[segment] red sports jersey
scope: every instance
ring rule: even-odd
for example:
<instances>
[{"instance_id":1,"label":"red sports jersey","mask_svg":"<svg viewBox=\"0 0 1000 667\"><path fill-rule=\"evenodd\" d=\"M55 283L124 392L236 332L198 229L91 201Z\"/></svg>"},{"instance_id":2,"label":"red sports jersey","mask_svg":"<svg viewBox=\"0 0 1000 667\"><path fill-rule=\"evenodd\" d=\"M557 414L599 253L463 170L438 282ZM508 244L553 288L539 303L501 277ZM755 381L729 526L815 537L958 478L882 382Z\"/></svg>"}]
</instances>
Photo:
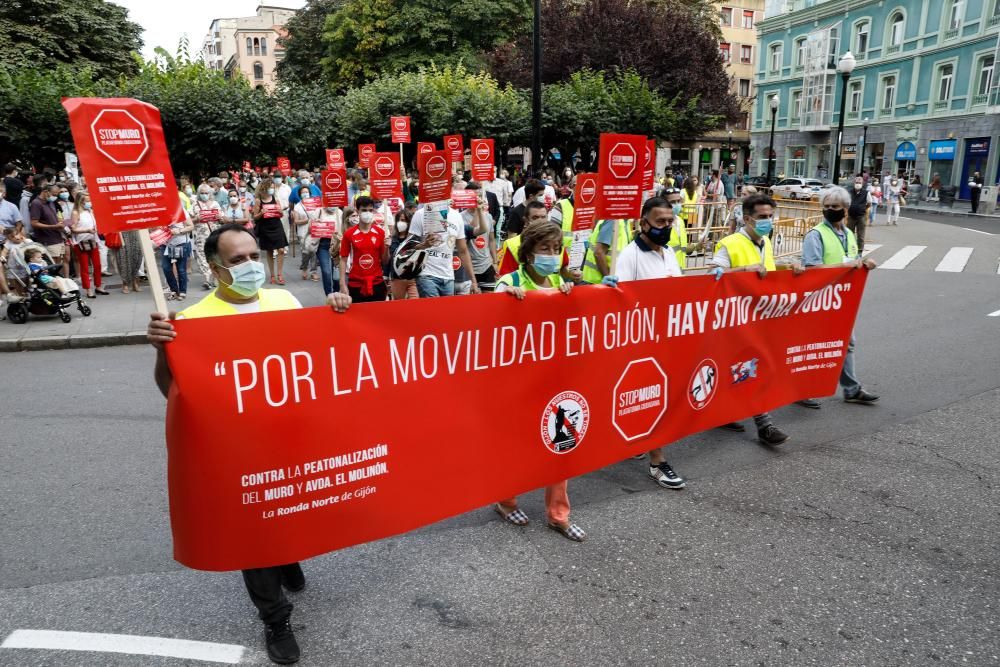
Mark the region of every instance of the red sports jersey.
<instances>
[{"instance_id":1,"label":"red sports jersey","mask_svg":"<svg viewBox=\"0 0 1000 667\"><path fill-rule=\"evenodd\" d=\"M360 225L356 225L344 233L341 243L340 256L351 259L351 266L348 276L348 285L370 290L371 286L383 282L382 267L382 259L385 242L384 229L374 226L367 232L362 231Z\"/></svg>"}]
</instances>

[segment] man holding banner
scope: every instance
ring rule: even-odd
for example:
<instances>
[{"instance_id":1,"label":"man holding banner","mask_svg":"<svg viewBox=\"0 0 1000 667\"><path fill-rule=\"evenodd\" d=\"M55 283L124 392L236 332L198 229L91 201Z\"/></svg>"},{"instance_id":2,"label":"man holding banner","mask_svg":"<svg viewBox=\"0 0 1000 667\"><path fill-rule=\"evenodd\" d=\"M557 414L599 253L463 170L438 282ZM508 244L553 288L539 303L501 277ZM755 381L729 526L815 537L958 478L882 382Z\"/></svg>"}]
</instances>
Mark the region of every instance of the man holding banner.
<instances>
[{"instance_id":1,"label":"man holding banner","mask_svg":"<svg viewBox=\"0 0 1000 667\"><path fill-rule=\"evenodd\" d=\"M256 240L252 233L240 224L225 224L213 231L205 241L205 254L219 287L199 302L176 314L177 318L187 319L284 310L303 307L289 291L281 289L261 290L265 280L265 272ZM247 591L265 625L265 642L270 660L280 664L294 663L299 659L300 651L290 624L290 617L293 607L284 594L282 587L292 592L301 591L305 586L304 574L298 563L242 570ZM165 346L175 338L176 332L170 320L175 317L153 312L146 336L157 352L153 378L164 397L169 396L173 383L173 375L166 359ZM345 312L352 302L348 295L333 293L328 296L328 302L336 312Z\"/></svg>"}]
</instances>

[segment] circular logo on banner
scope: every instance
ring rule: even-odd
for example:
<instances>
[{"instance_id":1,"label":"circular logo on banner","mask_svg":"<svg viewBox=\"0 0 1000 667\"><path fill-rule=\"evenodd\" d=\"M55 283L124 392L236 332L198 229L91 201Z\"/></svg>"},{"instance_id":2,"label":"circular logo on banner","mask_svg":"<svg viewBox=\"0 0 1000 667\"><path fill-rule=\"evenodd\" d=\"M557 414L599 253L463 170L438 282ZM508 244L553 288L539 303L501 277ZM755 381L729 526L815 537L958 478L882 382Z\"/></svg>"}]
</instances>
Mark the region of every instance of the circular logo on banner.
<instances>
[{"instance_id":1,"label":"circular logo on banner","mask_svg":"<svg viewBox=\"0 0 1000 667\"><path fill-rule=\"evenodd\" d=\"M476 154L477 158L481 160L488 160L490 157L490 153L491 153L489 145L485 143L477 143Z\"/></svg>"},{"instance_id":2,"label":"circular logo on banner","mask_svg":"<svg viewBox=\"0 0 1000 667\"><path fill-rule=\"evenodd\" d=\"M374 168L377 174L384 177L390 176L394 173L395 165L392 159L385 157L380 157L375 162Z\"/></svg>"},{"instance_id":3,"label":"circular logo on banner","mask_svg":"<svg viewBox=\"0 0 1000 667\"><path fill-rule=\"evenodd\" d=\"M375 261L374 257L370 254L366 253L361 255L358 259L358 263L361 268L365 270L369 270L375 265Z\"/></svg>"},{"instance_id":4,"label":"circular logo on banner","mask_svg":"<svg viewBox=\"0 0 1000 667\"><path fill-rule=\"evenodd\" d=\"M481 250L487 248L487 243L486 234L475 237L473 242L475 247Z\"/></svg>"},{"instance_id":5,"label":"circular logo on banner","mask_svg":"<svg viewBox=\"0 0 1000 667\"><path fill-rule=\"evenodd\" d=\"M445 159L440 156L435 156L427 159L425 163L425 170L428 176L432 178L439 178L447 172L448 165Z\"/></svg>"},{"instance_id":6,"label":"circular logo on banner","mask_svg":"<svg viewBox=\"0 0 1000 667\"><path fill-rule=\"evenodd\" d=\"M343 178L338 172L328 172L325 178L324 182L328 189L334 190L338 190L342 188L344 183Z\"/></svg>"},{"instance_id":7,"label":"circular logo on banner","mask_svg":"<svg viewBox=\"0 0 1000 667\"><path fill-rule=\"evenodd\" d=\"M584 438L590 422L590 411L588 403L582 395L574 391L565 391L558 394L548 402L542 415L540 432L543 443L550 452L557 454L564 454L576 448Z\"/></svg>"},{"instance_id":8,"label":"circular logo on banner","mask_svg":"<svg viewBox=\"0 0 1000 667\"><path fill-rule=\"evenodd\" d=\"M370 145L364 145L361 149L361 155L367 158L371 156L374 152L374 146Z\"/></svg>"},{"instance_id":9,"label":"circular logo on banner","mask_svg":"<svg viewBox=\"0 0 1000 667\"><path fill-rule=\"evenodd\" d=\"M597 191L596 186L593 180L587 180L581 185L580 196L581 202L585 204L589 204L594 200Z\"/></svg>"},{"instance_id":10,"label":"circular logo on banner","mask_svg":"<svg viewBox=\"0 0 1000 667\"><path fill-rule=\"evenodd\" d=\"M446 139L446 144L447 148L452 149L457 149L459 144L458 138L450 137Z\"/></svg>"},{"instance_id":11,"label":"circular logo on banner","mask_svg":"<svg viewBox=\"0 0 1000 667\"><path fill-rule=\"evenodd\" d=\"M131 165L138 164L149 149L149 143L144 126L131 113L123 109L103 109L97 115L91 125L91 129L96 149L113 163L121 165Z\"/></svg>"},{"instance_id":12,"label":"circular logo on banner","mask_svg":"<svg viewBox=\"0 0 1000 667\"><path fill-rule=\"evenodd\" d=\"M453 256L452 265L454 270L456 271L460 269L462 265L461 266L461 261L459 257L457 256Z\"/></svg>"},{"instance_id":13,"label":"circular logo on banner","mask_svg":"<svg viewBox=\"0 0 1000 667\"><path fill-rule=\"evenodd\" d=\"M629 177L634 171L636 167L637 157L636 153L633 147L626 143L618 143L609 151L608 158L608 166L610 171L616 178L625 179Z\"/></svg>"},{"instance_id":14,"label":"circular logo on banner","mask_svg":"<svg viewBox=\"0 0 1000 667\"><path fill-rule=\"evenodd\" d=\"M709 404L715 395L719 380L717 364L711 359L705 359L697 367L691 379L688 390L688 399L691 406L694 410L701 410Z\"/></svg>"},{"instance_id":15,"label":"circular logo on banner","mask_svg":"<svg viewBox=\"0 0 1000 667\"><path fill-rule=\"evenodd\" d=\"M395 118L394 121L394 126L396 130L402 131L406 129L406 123L405 119L401 118Z\"/></svg>"}]
</instances>

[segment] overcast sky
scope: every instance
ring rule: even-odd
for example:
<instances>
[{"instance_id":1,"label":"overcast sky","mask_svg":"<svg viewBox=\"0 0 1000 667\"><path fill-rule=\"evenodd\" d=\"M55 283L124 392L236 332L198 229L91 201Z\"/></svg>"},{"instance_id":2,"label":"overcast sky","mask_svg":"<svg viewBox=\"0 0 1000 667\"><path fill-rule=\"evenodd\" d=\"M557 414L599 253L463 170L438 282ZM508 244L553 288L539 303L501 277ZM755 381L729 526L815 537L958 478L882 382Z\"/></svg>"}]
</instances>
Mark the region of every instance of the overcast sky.
<instances>
[{"instance_id":1,"label":"overcast sky","mask_svg":"<svg viewBox=\"0 0 1000 667\"><path fill-rule=\"evenodd\" d=\"M208 31L211 21L215 19L255 15L257 6L261 3L256 0L157 0L110 0L129 10L130 19L144 28L142 37L144 44L142 53L145 58L152 58L154 47L161 46L171 54L175 53L180 37L187 33L192 57L200 48L202 39ZM305 0L271 0L263 4L280 7L299 8L305 4Z\"/></svg>"}]
</instances>

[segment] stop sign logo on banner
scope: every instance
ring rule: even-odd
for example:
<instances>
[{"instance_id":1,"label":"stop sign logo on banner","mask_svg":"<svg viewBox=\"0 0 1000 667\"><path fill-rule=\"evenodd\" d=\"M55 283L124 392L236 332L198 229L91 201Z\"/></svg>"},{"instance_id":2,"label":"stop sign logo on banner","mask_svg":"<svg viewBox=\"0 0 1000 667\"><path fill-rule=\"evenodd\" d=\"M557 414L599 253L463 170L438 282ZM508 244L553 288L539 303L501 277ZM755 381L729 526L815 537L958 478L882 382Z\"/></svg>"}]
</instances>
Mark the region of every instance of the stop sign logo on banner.
<instances>
[{"instance_id":1,"label":"stop sign logo on banner","mask_svg":"<svg viewBox=\"0 0 1000 667\"><path fill-rule=\"evenodd\" d=\"M338 149L326 149L326 162L328 170L337 170L346 168L346 167L343 149L336 148Z\"/></svg>"},{"instance_id":2,"label":"stop sign logo on banner","mask_svg":"<svg viewBox=\"0 0 1000 667\"><path fill-rule=\"evenodd\" d=\"M359 162L362 168L370 168L370 161L372 156L376 150L376 144L359 144L358 150L359 156Z\"/></svg>"},{"instance_id":3,"label":"stop sign logo on banner","mask_svg":"<svg viewBox=\"0 0 1000 667\"><path fill-rule=\"evenodd\" d=\"M66 98L62 104L69 114L70 126L80 165L86 174L95 215L101 222L101 229L104 233L165 226L184 219L185 215L177 192L166 146L159 111L151 105L134 99L116 98Z\"/></svg>"},{"instance_id":4,"label":"stop sign logo on banner","mask_svg":"<svg viewBox=\"0 0 1000 667\"><path fill-rule=\"evenodd\" d=\"M643 175L642 191L646 192L652 190L655 184L655 168L656 142L652 138L646 141L644 154Z\"/></svg>"},{"instance_id":5,"label":"stop sign logo on banner","mask_svg":"<svg viewBox=\"0 0 1000 667\"><path fill-rule=\"evenodd\" d=\"M472 139L471 144L471 152L472 156L471 169L473 180L481 182L486 181L492 181L494 178L494 139Z\"/></svg>"},{"instance_id":6,"label":"stop sign logo on banner","mask_svg":"<svg viewBox=\"0 0 1000 667\"><path fill-rule=\"evenodd\" d=\"M627 441L638 439L651 433L667 410L667 376L654 358L648 357L630 362L623 371L613 390L612 422L619 434Z\"/></svg>"},{"instance_id":7,"label":"stop sign logo on banner","mask_svg":"<svg viewBox=\"0 0 1000 667\"><path fill-rule=\"evenodd\" d=\"M248 161L243 161L242 166L242 170L245 172L251 172L252 170L251 163Z\"/></svg>"},{"instance_id":8,"label":"stop sign logo on banner","mask_svg":"<svg viewBox=\"0 0 1000 667\"><path fill-rule=\"evenodd\" d=\"M573 239L569 249L570 267L580 267L583 263L587 240L595 223L599 179L597 174L589 173L581 173L576 176L574 196L574 210L572 230L573 234Z\"/></svg>"},{"instance_id":9,"label":"stop sign logo on banner","mask_svg":"<svg viewBox=\"0 0 1000 667\"><path fill-rule=\"evenodd\" d=\"M432 142L418 142L418 155L424 155L428 153L432 152L436 150L436 145Z\"/></svg>"},{"instance_id":10,"label":"stop sign logo on banner","mask_svg":"<svg viewBox=\"0 0 1000 667\"><path fill-rule=\"evenodd\" d=\"M464 162L464 144L462 135L447 135L443 138L445 150L449 152L451 162Z\"/></svg>"},{"instance_id":11,"label":"stop sign logo on banner","mask_svg":"<svg viewBox=\"0 0 1000 667\"><path fill-rule=\"evenodd\" d=\"M346 207L348 204L348 197L346 185L346 170L343 168L333 170L326 170L321 173L321 188L323 203L324 207Z\"/></svg>"},{"instance_id":12,"label":"stop sign logo on banner","mask_svg":"<svg viewBox=\"0 0 1000 667\"><path fill-rule=\"evenodd\" d=\"M391 139L393 143L408 143L411 141L410 116L395 116L390 118L391 134Z\"/></svg>"},{"instance_id":13,"label":"stop sign logo on banner","mask_svg":"<svg viewBox=\"0 0 1000 667\"><path fill-rule=\"evenodd\" d=\"M401 197L402 193L400 177L400 166L399 155L392 153L374 153L370 159L371 166L369 176L369 182L371 197L378 200L384 200L394 197Z\"/></svg>"},{"instance_id":14,"label":"stop sign logo on banner","mask_svg":"<svg viewBox=\"0 0 1000 667\"><path fill-rule=\"evenodd\" d=\"M645 159L646 147L646 138L642 136L604 133L600 136L599 192L596 216L600 219L624 219L641 217L643 170L639 161Z\"/></svg>"},{"instance_id":15,"label":"stop sign logo on banner","mask_svg":"<svg viewBox=\"0 0 1000 667\"><path fill-rule=\"evenodd\" d=\"M277 159L277 166L279 171L283 174L287 176L291 173L291 164L289 158L280 155Z\"/></svg>"},{"instance_id":16,"label":"stop sign logo on banner","mask_svg":"<svg viewBox=\"0 0 1000 667\"><path fill-rule=\"evenodd\" d=\"M424 154L418 154L418 171L420 182L419 188L421 201L440 201L448 198L451 184L448 156L445 151L432 151Z\"/></svg>"}]
</instances>

